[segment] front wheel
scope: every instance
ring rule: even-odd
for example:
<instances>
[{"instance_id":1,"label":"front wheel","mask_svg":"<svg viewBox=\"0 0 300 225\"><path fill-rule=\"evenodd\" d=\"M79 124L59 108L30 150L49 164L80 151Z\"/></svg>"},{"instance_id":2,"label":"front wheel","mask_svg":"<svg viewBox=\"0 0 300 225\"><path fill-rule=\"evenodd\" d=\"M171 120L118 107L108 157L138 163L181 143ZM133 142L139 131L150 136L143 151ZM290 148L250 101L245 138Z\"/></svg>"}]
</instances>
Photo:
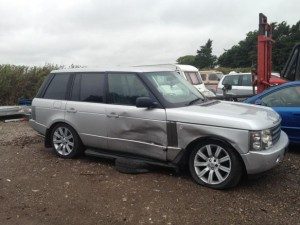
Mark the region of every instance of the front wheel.
<instances>
[{"instance_id":1,"label":"front wheel","mask_svg":"<svg viewBox=\"0 0 300 225\"><path fill-rule=\"evenodd\" d=\"M52 129L51 136L51 141L53 148L57 155L63 158L72 158L78 155L82 152L82 144L80 139L76 131L70 126L66 124L58 124Z\"/></svg>"},{"instance_id":2,"label":"front wheel","mask_svg":"<svg viewBox=\"0 0 300 225\"><path fill-rule=\"evenodd\" d=\"M205 141L205 142L197 144L192 151L189 158L189 168L192 176L195 181L200 184L209 187L216 189L223 189L235 186L239 182L243 172L241 162L237 154L232 147L220 141Z\"/></svg>"}]
</instances>

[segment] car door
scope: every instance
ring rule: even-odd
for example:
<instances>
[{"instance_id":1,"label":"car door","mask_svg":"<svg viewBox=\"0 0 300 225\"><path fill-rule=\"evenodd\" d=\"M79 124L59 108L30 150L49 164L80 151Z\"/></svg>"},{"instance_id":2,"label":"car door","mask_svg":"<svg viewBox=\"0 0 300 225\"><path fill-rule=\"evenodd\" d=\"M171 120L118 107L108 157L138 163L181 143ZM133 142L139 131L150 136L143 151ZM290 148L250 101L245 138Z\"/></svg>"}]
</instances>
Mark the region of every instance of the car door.
<instances>
[{"instance_id":1,"label":"car door","mask_svg":"<svg viewBox=\"0 0 300 225\"><path fill-rule=\"evenodd\" d=\"M66 73L51 75L49 83L43 94L37 98L34 99L35 114L36 122L43 125L44 127L48 127L55 122L64 120L65 116L66 102L67 88L70 81L70 74Z\"/></svg>"},{"instance_id":2,"label":"car door","mask_svg":"<svg viewBox=\"0 0 300 225\"><path fill-rule=\"evenodd\" d=\"M223 85L227 84L231 85L231 90L228 90L227 94L230 95L239 95L239 86L240 88L239 79L240 76L238 75L228 75L223 79L222 84ZM222 90L221 90L222 92L224 91Z\"/></svg>"},{"instance_id":3,"label":"car door","mask_svg":"<svg viewBox=\"0 0 300 225\"><path fill-rule=\"evenodd\" d=\"M108 148L114 151L119 151L166 161L167 134L166 121L166 114L165 109L159 107L151 109L143 108L138 108L134 105L137 97L149 97L156 100L137 74L131 73L108 73L108 104L106 106L108 143Z\"/></svg>"},{"instance_id":4,"label":"car door","mask_svg":"<svg viewBox=\"0 0 300 225\"><path fill-rule=\"evenodd\" d=\"M289 135L290 141L295 142L300 142L300 86L288 86L283 88L275 90L267 95L262 97L262 105L270 106L278 113L279 113L282 119L282 129Z\"/></svg>"},{"instance_id":5,"label":"car door","mask_svg":"<svg viewBox=\"0 0 300 225\"><path fill-rule=\"evenodd\" d=\"M239 91L239 95L247 95L245 96L253 95L252 77L252 75L250 74L243 74L245 75L240 75L240 79L239 83L240 81Z\"/></svg>"},{"instance_id":6,"label":"car door","mask_svg":"<svg viewBox=\"0 0 300 225\"><path fill-rule=\"evenodd\" d=\"M107 148L107 141L105 105L105 73L82 73L80 74L76 74L74 78L73 85L71 93L70 101L67 102L66 110L66 114L65 118L66 122L73 126L78 133L85 146L99 148Z\"/></svg>"}]
</instances>

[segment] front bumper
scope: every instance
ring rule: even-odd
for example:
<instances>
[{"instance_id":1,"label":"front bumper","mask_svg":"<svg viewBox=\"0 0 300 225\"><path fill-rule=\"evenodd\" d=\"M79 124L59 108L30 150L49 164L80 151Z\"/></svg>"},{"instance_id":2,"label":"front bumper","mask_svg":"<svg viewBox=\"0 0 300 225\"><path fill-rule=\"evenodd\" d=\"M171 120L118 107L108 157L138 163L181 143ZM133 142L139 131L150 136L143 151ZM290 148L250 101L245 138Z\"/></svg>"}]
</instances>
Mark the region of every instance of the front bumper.
<instances>
[{"instance_id":1,"label":"front bumper","mask_svg":"<svg viewBox=\"0 0 300 225\"><path fill-rule=\"evenodd\" d=\"M288 136L282 131L281 132L280 139L278 140L276 144L269 149L268 150L258 151L252 151L245 154L241 154L241 156L243 160L248 174L255 174L263 172L268 170L274 167L280 163L283 159L288 146L289 142Z\"/></svg>"}]
</instances>

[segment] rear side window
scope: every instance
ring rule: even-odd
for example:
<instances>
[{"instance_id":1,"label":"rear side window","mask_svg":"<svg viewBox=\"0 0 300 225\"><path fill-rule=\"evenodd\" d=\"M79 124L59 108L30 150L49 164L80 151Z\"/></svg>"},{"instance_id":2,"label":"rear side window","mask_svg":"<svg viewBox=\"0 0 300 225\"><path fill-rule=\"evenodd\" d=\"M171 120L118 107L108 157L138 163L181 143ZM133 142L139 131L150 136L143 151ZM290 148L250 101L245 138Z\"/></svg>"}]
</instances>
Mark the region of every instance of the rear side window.
<instances>
[{"instance_id":1,"label":"rear side window","mask_svg":"<svg viewBox=\"0 0 300 225\"><path fill-rule=\"evenodd\" d=\"M252 86L252 75L250 74L248 75L242 75L242 79L241 82L242 86Z\"/></svg>"},{"instance_id":2,"label":"rear side window","mask_svg":"<svg viewBox=\"0 0 300 225\"><path fill-rule=\"evenodd\" d=\"M73 85L72 94L71 100L88 102L103 103L104 101L104 84L105 80L104 78L104 74L101 74L92 73L88 74L77 74L74 81Z\"/></svg>"},{"instance_id":3,"label":"rear side window","mask_svg":"<svg viewBox=\"0 0 300 225\"><path fill-rule=\"evenodd\" d=\"M70 75L71 74L56 74L51 81L47 89L44 94L43 98L50 99L61 100L66 99L67 87Z\"/></svg>"},{"instance_id":4,"label":"rear side window","mask_svg":"<svg viewBox=\"0 0 300 225\"><path fill-rule=\"evenodd\" d=\"M184 72L187 78L193 85L197 85L202 83L202 80L198 73L199 72Z\"/></svg>"},{"instance_id":5,"label":"rear side window","mask_svg":"<svg viewBox=\"0 0 300 225\"><path fill-rule=\"evenodd\" d=\"M222 84L224 85L225 84L229 84L234 86L238 86L239 82L239 75L231 75L224 77Z\"/></svg>"}]
</instances>

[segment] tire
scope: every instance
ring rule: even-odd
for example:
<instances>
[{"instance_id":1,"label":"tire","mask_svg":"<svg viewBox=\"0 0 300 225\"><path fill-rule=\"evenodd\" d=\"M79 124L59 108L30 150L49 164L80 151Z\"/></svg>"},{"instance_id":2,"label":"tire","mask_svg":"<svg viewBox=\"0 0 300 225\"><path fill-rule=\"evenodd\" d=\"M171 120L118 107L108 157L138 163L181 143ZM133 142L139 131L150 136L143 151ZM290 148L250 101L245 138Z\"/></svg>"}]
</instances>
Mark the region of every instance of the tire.
<instances>
[{"instance_id":1,"label":"tire","mask_svg":"<svg viewBox=\"0 0 300 225\"><path fill-rule=\"evenodd\" d=\"M51 130L50 141L53 149L58 156L64 158L73 158L83 153L83 145L76 131L70 126L67 124L61 123L59 124L58 124Z\"/></svg>"},{"instance_id":2,"label":"tire","mask_svg":"<svg viewBox=\"0 0 300 225\"><path fill-rule=\"evenodd\" d=\"M221 141L209 140L208 141L200 142L193 148L189 157L189 169L191 174L194 181L201 185L215 189L224 189L236 186L239 182L243 174L243 170L242 163L240 159L234 149L229 145Z\"/></svg>"},{"instance_id":3,"label":"tire","mask_svg":"<svg viewBox=\"0 0 300 225\"><path fill-rule=\"evenodd\" d=\"M130 174L134 174L145 173L149 172L148 168L148 164L145 163L141 161L132 159L122 158L117 158L115 161L115 166L116 170L122 173Z\"/></svg>"}]
</instances>

